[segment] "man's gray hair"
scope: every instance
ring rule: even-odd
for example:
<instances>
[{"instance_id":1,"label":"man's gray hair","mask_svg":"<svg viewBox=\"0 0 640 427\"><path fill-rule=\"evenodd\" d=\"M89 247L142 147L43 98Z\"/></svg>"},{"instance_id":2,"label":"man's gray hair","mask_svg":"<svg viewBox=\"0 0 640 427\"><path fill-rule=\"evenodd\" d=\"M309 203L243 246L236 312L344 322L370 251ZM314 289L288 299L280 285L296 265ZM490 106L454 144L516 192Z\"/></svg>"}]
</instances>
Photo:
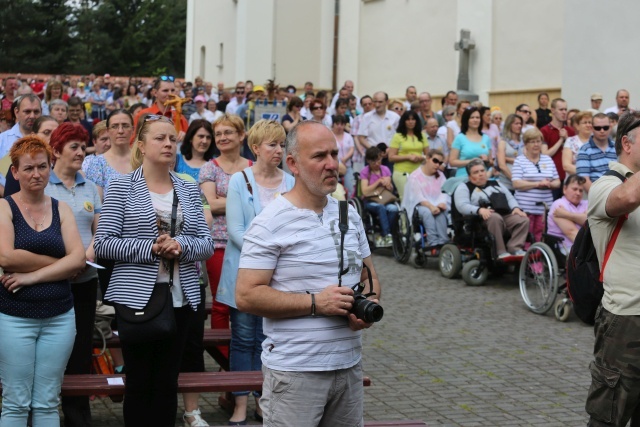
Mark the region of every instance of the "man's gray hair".
<instances>
[{"instance_id":1,"label":"man's gray hair","mask_svg":"<svg viewBox=\"0 0 640 427\"><path fill-rule=\"evenodd\" d=\"M618 156L622 153L622 137L627 136L632 143L636 143L636 137L638 126L637 122L640 122L640 111L636 111L632 112L629 111L622 114L618 122L617 126L617 130L615 144L615 149ZM634 134L630 133L633 132Z\"/></svg>"},{"instance_id":2,"label":"man's gray hair","mask_svg":"<svg viewBox=\"0 0 640 427\"><path fill-rule=\"evenodd\" d=\"M41 101L39 97L32 93L22 95L17 98L14 102L17 104L15 104L17 107L19 111L20 109L21 103L26 99L27 99L31 102L33 102L37 101L39 106L40 104L41 106Z\"/></svg>"},{"instance_id":3,"label":"man's gray hair","mask_svg":"<svg viewBox=\"0 0 640 427\"><path fill-rule=\"evenodd\" d=\"M471 169L476 166L481 166L486 169L486 168L485 164L483 160L479 158L474 158L465 166L466 170L469 176L471 173Z\"/></svg>"},{"instance_id":4,"label":"man's gray hair","mask_svg":"<svg viewBox=\"0 0 640 427\"><path fill-rule=\"evenodd\" d=\"M298 157L298 133L301 128L317 124L324 126L324 124L320 122L313 120L307 120L299 123L293 127L287 135L285 141L286 155L292 155L297 161Z\"/></svg>"}]
</instances>

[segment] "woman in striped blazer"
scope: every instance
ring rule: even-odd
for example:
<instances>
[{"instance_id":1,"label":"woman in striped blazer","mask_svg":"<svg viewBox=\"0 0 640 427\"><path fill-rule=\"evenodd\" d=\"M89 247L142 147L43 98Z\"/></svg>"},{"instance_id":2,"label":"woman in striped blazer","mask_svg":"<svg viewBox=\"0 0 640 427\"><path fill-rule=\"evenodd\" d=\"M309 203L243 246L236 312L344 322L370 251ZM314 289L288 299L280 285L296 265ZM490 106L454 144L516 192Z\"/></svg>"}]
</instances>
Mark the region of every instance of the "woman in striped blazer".
<instances>
[{"instance_id":1,"label":"woman in striped blazer","mask_svg":"<svg viewBox=\"0 0 640 427\"><path fill-rule=\"evenodd\" d=\"M177 136L173 124L165 116L145 115L139 121L132 154L132 164L134 171L111 182L105 198L94 243L96 255L100 258L115 260L115 266L104 300L141 310L146 306L156 283L168 282L170 266L173 262L173 286L171 290L177 327L176 335L164 340L148 343L121 343L126 369L126 385L123 412L126 426L152 425L157 426L174 426L177 409L177 381L188 323L200 302L200 294L196 261L209 259L213 252L213 241L205 221L199 191L196 185L177 178L170 170L175 161ZM175 238L169 236L174 190L178 199Z\"/></svg>"}]
</instances>

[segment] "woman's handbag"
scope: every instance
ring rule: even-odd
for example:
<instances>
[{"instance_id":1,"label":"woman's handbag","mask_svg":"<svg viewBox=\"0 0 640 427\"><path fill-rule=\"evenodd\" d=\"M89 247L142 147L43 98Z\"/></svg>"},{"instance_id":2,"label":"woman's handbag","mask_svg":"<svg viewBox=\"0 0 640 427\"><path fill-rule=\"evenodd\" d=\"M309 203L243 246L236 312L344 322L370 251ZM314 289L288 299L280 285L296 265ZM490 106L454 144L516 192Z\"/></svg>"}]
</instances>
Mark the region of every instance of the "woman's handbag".
<instances>
[{"instance_id":1,"label":"woman's handbag","mask_svg":"<svg viewBox=\"0 0 640 427\"><path fill-rule=\"evenodd\" d=\"M392 192L385 188L375 190L373 194L365 197L367 201L384 205L397 201L397 198Z\"/></svg>"},{"instance_id":2,"label":"woman's handbag","mask_svg":"<svg viewBox=\"0 0 640 427\"><path fill-rule=\"evenodd\" d=\"M176 326L171 289L173 285L173 261L169 267L169 283L156 283L146 306L142 309L135 309L122 304L114 304L118 319L118 333L121 341L125 343L145 343L167 339L175 335L176 331ZM177 209L178 199L174 189L174 195L171 218L171 229L170 236L174 238L177 215Z\"/></svg>"}]
</instances>

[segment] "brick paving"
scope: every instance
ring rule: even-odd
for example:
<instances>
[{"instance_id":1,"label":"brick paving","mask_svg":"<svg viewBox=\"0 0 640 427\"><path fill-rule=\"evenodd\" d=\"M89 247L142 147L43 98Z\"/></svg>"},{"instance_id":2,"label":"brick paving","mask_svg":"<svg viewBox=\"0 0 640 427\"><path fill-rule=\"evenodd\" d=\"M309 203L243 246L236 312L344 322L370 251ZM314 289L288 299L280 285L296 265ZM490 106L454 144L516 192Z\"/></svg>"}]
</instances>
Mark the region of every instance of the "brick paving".
<instances>
[{"instance_id":1,"label":"brick paving","mask_svg":"<svg viewBox=\"0 0 640 427\"><path fill-rule=\"evenodd\" d=\"M508 274L499 279L492 279L483 287L467 287L461 279L447 280L440 276L435 260L431 260L425 269L416 269L409 265L399 265L386 252L374 256L374 262L383 286L384 320L364 334L364 372L372 378L372 386L365 389L365 420L423 419L429 426L571 426L585 425L587 420L584 403L590 380L588 365L591 359L593 336L592 328L582 324L573 314L566 323L556 321L551 312L544 316L529 312L520 298L516 274ZM114 404L107 399L93 401L94 427L122 426L121 404ZM226 424L228 415L217 406L217 394L203 394L201 398L203 418L211 424ZM216 364L209 358L208 367L213 370ZM176 425L183 425L177 418Z\"/></svg>"}]
</instances>

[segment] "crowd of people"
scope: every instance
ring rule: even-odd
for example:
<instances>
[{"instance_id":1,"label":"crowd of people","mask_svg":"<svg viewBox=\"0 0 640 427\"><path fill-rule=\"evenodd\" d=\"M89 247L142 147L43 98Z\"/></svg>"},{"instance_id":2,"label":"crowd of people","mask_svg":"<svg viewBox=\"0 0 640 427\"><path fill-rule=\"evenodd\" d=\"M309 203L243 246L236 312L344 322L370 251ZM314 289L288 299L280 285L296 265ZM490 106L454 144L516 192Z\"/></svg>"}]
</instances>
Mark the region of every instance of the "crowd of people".
<instances>
[{"instance_id":1,"label":"crowd of people","mask_svg":"<svg viewBox=\"0 0 640 427\"><path fill-rule=\"evenodd\" d=\"M35 422L55 424L62 374L89 373L96 299L115 304L123 352L113 352L117 371L127 375L123 412L126 425L173 425L177 411L177 379L180 372L204 372L202 337L207 284L212 294L211 328L231 328L230 365L232 371L264 370L264 394L255 393L255 419L294 425L327 425L346 416L354 426L362 419L361 330L372 326L350 312L354 302L352 284L370 281L379 299L380 289L362 221L350 207L345 240L341 243L337 199L363 197L365 209L377 218L381 227L374 246L390 247L399 204L411 214L415 210L426 228L428 246L436 251L448 241L448 217L453 199L459 213L481 216L496 239L499 258L523 254L528 233L540 240L544 231L563 238L563 251L568 251L587 215L586 193L616 159L615 135L618 118L630 110L628 91L618 90L616 106L600 113L601 94L592 94L590 110L568 109L567 101L540 93L537 110L523 103L512 112L459 98L452 90L441 99L442 110L436 111L430 93L408 86L404 98L390 99L384 91L358 97L350 80L332 96L307 82L302 89L239 81L231 91L196 78L193 84L163 75L148 83L134 77L123 83L105 75L72 79L59 75L45 83L12 77L4 79L0 131L0 159L9 158L0 174L0 268L0 378L4 386L0 426L24 423L30 411ZM169 310L172 330L152 341L140 337L141 326L128 318L128 310L147 310L160 299ZM88 397L63 398L62 407L66 426L89 425L91 417ZM287 104L282 120L255 120L250 102L266 100ZM186 426L205 426L196 394L184 394L184 420ZM249 391L234 393L235 407L229 425L246 425ZM292 382L292 371L305 377L282 396L273 396L283 382ZM348 257L347 274L340 271L341 244ZM309 411L290 411L292 402ZM350 286L336 286L343 274ZM87 260L107 267L99 271ZM443 190L449 184L451 199Z\"/></svg>"}]
</instances>

